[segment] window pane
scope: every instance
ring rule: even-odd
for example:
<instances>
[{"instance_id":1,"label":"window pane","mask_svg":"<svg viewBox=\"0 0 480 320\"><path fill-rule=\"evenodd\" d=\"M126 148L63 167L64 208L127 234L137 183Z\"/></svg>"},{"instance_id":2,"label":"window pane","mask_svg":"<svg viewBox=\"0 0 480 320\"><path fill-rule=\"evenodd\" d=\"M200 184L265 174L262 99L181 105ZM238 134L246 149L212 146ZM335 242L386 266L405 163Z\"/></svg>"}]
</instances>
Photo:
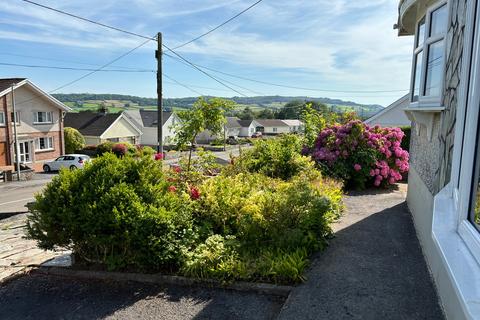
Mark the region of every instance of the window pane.
<instances>
[{"instance_id":1,"label":"window pane","mask_svg":"<svg viewBox=\"0 0 480 320\"><path fill-rule=\"evenodd\" d=\"M0 112L0 124L5 124L5 114L2 112Z\"/></svg>"},{"instance_id":2,"label":"window pane","mask_svg":"<svg viewBox=\"0 0 480 320\"><path fill-rule=\"evenodd\" d=\"M440 96L440 91L442 87L442 79L444 59L444 41L443 40L430 44L428 50L427 66L426 75L426 80L424 94L426 96Z\"/></svg>"},{"instance_id":3,"label":"window pane","mask_svg":"<svg viewBox=\"0 0 480 320\"><path fill-rule=\"evenodd\" d=\"M418 99L420 91L420 84L423 56L423 51L422 51L417 54L417 55L415 59L414 80L413 87L413 92L412 101L418 101Z\"/></svg>"},{"instance_id":4,"label":"window pane","mask_svg":"<svg viewBox=\"0 0 480 320\"><path fill-rule=\"evenodd\" d=\"M431 16L430 31L430 36L441 35L446 33L447 29L447 5L443 5L443 6L432 12Z\"/></svg>"},{"instance_id":5,"label":"window pane","mask_svg":"<svg viewBox=\"0 0 480 320\"><path fill-rule=\"evenodd\" d=\"M417 35L417 43L416 47L420 47L423 43L425 39L425 17L419 22L418 26Z\"/></svg>"},{"instance_id":6,"label":"window pane","mask_svg":"<svg viewBox=\"0 0 480 320\"><path fill-rule=\"evenodd\" d=\"M475 171L473 175L473 181L471 205L469 219L480 231L480 178L479 180L480 172L480 129L477 135L477 145Z\"/></svg>"}]
</instances>

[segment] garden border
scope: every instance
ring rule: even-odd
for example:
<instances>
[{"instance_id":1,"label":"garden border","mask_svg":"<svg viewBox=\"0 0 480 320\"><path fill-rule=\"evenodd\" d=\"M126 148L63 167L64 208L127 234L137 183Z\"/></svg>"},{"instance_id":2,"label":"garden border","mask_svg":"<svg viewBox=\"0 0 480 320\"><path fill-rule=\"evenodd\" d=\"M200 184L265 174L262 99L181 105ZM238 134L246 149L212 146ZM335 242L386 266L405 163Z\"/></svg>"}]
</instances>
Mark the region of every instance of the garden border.
<instances>
[{"instance_id":1,"label":"garden border","mask_svg":"<svg viewBox=\"0 0 480 320\"><path fill-rule=\"evenodd\" d=\"M265 283L235 282L228 284L223 284L219 281L215 280L209 280L197 279L180 276L157 274L128 273L100 271L79 270L66 267L44 266L40 266L30 272L37 273L45 275L49 275L99 280L120 281L132 281L136 282L166 285L191 286L198 286L207 288L224 289L245 292L252 292L288 298L290 293L294 287L290 286L277 285Z\"/></svg>"}]
</instances>

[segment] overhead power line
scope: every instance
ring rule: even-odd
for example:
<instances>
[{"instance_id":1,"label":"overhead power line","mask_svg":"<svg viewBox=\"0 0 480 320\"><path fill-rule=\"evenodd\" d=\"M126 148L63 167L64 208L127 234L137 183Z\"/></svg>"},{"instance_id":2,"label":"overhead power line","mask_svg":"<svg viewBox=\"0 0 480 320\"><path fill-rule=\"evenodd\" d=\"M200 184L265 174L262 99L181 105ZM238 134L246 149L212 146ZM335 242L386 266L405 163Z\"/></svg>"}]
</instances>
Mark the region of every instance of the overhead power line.
<instances>
[{"instance_id":1,"label":"overhead power line","mask_svg":"<svg viewBox=\"0 0 480 320\"><path fill-rule=\"evenodd\" d=\"M254 3L237 14L210 30L186 42L173 48L173 50L174 50L178 49L198 40L211 33L215 31L223 26L227 24L241 15L254 7L264 0L259 0Z\"/></svg>"},{"instance_id":2,"label":"overhead power line","mask_svg":"<svg viewBox=\"0 0 480 320\"><path fill-rule=\"evenodd\" d=\"M168 79L169 79L175 83L193 92L201 96L203 96L205 95L199 92L194 89L193 89L187 85L184 84L178 81L164 73L161 74Z\"/></svg>"},{"instance_id":3,"label":"overhead power line","mask_svg":"<svg viewBox=\"0 0 480 320\"><path fill-rule=\"evenodd\" d=\"M8 66L23 67L30 68L53 69L63 70L84 71L109 72L113 72L136 73L148 73L157 72L154 70L147 70L125 69L102 69L100 70L91 68L87 68L65 67L58 66L40 65L28 65L24 64L8 63L0 62L0 65Z\"/></svg>"},{"instance_id":4,"label":"overhead power line","mask_svg":"<svg viewBox=\"0 0 480 320\"><path fill-rule=\"evenodd\" d=\"M157 40L153 37L145 36L137 33L128 31L117 27L112 26L86 18L77 15L51 7L32 1L28 0L21 0L23 1L39 7L54 11L58 13L62 14L94 24L110 29L120 32L121 32L134 36L154 41L156 41Z\"/></svg>"},{"instance_id":5,"label":"overhead power line","mask_svg":"<svg viewBox=\"0 0 480 320\"><path fill-rule=\"evenodd\" d=\"M348 93L384 93L405 92L410 89L396 90L374 90L370 91L358 90L334 90L330 89L310 88L296 86L292 86L281 84L264 81L258 80L237 75L218 70L198 64L192 63L197 67L228 76L239 79L252 82L273 86L287 88L302 90L310 91L325 92ZM180 61L178 58L167 53L163 53L168 57Z\"/></svg>"}]
</instances>

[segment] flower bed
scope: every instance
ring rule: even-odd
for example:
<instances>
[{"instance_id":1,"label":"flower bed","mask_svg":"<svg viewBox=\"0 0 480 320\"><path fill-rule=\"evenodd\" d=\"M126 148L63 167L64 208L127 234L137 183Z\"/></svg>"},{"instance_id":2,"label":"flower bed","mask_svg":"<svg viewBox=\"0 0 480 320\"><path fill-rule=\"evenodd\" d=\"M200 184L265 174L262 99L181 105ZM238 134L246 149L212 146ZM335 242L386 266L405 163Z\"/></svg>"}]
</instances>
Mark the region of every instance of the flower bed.
<instances>
[{"instance_id":1,"label":"flower bed","mask_svg":"<svg viewBox=\"0 0 480 320\"><path fill-rule=\"evenodd\" d=\"M286 181L276 177L268 177L262 173L238 172L230 167L222 172L212 166L212 159L207 153L190 165L195 171L188 172L183 165L168 170L163 168L162 161L155 161L150 154L138 158L128 155L120 157L107 153L85 166L83 170L70 171L62 170L36 199L28 224L28 237L37 240L40 247L45 249L66 248L73 250L76 256L85 262L104 266L110 270L126 270L178 274L200 278L212 278L227 281L234 280L267 281L286 283L302 281L309 254L325 247L331 232L329 225L342 211L340 186L332 180L324 179L317 170L295 172ZM278 164L279 169L286 166Z\"/></svg>"}]
</instances>

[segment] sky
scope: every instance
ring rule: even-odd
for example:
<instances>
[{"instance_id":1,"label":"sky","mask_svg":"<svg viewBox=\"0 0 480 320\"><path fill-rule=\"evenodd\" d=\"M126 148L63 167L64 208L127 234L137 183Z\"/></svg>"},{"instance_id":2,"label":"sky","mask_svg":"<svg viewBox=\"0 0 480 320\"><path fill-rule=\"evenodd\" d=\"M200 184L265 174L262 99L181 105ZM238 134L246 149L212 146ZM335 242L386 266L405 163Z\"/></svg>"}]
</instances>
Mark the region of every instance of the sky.
<instances>
[{"instance_id":1,"label":"sky","mask_svg":"<svg viewBox=\"0 0 480 320\"><path fill-rule=\"evenodd\" d=\"M399 37L393 27L397 20L398 0L265 0L230 23L197 41L178 49L178 53L194 63L241 77L291 86L344 92L313 91L270 86L207 71L246 96L281 95L337 98L362 103L388 105L409 91L413 37ZM109 62L139 45L146 40L62 15L19 0L1 0L0 5L0 63L8 63L83 68L96 68ZM152 36L162 31L164 43L171 48L179 45L211 29L251 5L254 0L35 0L42 4L143 35ZM156 62L154 54L156 43L152 41L114 63L110 69L141 70L145 72L98 72L54 93L113 93L152 97L156 97ZM164 78L164 97L187 97L199 94L228 97L240 95L190 67L164 55L163 70L166 75L190 87L194 92ZM82 71L25 68L0 65L0 77L26 77L46 91L51 91L87 73ZM370 91L397 91L376 93Z\"/></svg>"}]
</instances>

